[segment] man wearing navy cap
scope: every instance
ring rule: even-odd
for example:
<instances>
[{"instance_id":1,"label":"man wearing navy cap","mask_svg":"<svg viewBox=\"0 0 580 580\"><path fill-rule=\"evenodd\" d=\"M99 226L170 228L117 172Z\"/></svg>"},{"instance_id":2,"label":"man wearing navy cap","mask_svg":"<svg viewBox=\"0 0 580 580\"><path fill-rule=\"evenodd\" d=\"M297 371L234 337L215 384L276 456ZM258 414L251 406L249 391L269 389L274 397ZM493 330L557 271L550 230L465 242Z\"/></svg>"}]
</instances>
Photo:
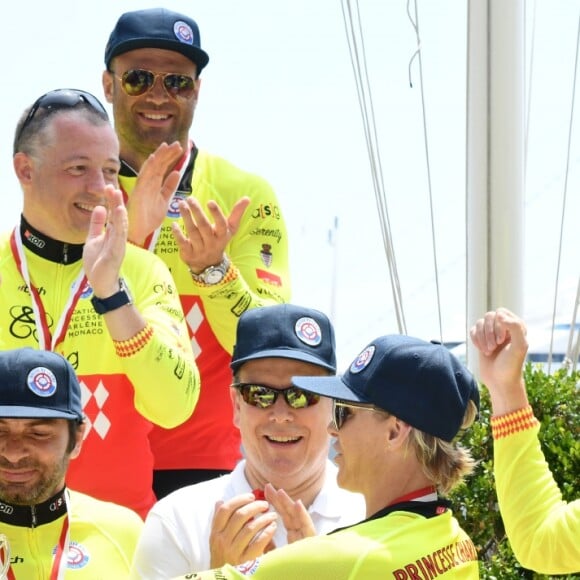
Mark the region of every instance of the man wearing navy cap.
<instances>
[{"instance_id":1,"label":"man wearing navy cap","mask_svg":"<svg viewBox=\"0 0 580 580\"><path fill-rule=\"evenodd\" d=\"M469 452L454 441L458 432L472 423L478 411L479 397L477 384L470 372L443 346L400 335L387 335L375 339L365 347L342 376L294 376L291 383L313 395L328 397L332 400L332 418L327 431L335 438L334 449L340 487L363 494L366 501L366 520L324 536L306 537L312 535L310 518L298 503L292 519L296 535L307 538L238 566L225 566L218 570L189 575L190 579L240 578L288 580L296 578L315 578L319 580L344 580L384 578L407 580L438 578L479 578L476 548L451 513L449 501L440 498L470 472L474 464Z\"/></svg>"},{"instance_id":2,"label":"man wearing navy cap","mask_svg":"<svg viewBox=\"0 0 580 580\"><path fill-rule=\"evenodd\" d=\"M130 562L143 524L138 515L127 508L66 489L65 478L70 459L76 458L80 453L85 426L81 402L81 389L73 368L64 357L51 351L24 348L0 352L0 382L2 393L0 404L0 530L6 535L9 546L9 569L5 577L13 579L48 578L62 578L65 570L73 570L78 579L100 577L123 578L128 574Z\"/></svg>"},{"instance_id":3,"label":"man wearing navy cap","mask_svg":"<svg viewBox=\"0 0 580 580\"><path fill-rule=\"evenodd\" d=\"M189 421L172 430L155 427L150 439L155 459L154 487L158 497L184 485L198 482L231 471L240 457L240 436L232 423L232 408L227 386L231 383L230 363L237 322L242 313L254 307L286 302L290 296L287 231L276 195L264 179L241 170L225 160L198 148L189 135L201 85L200 74L209 61L209 55L202 49L198 25L191 17L163 8L125 12L116 23L105 48L104 94L112 105L122 164L119 180L125 191L129 216L129 240L153 251L167 263L174 277L188 325L192 345L203 386L196 410ZM150 170L147 161L152 154L172 160L174 167L167 187L153 197L132 194L138 175L147 180Z\"/></svg>"},{"instance_id":4,"label":"man wearing navy cap","mask_svg":"<svg viewBox=\"0 0 580 580\"><path fill-rule=\"evenodd\" d=\"M320 311L289 304L282 304L250 310L241 316L231 365L234 373L234 382L230 390L234 408L234 421L241 434L245 457L229 475L180 489L159 501L150 511L135 556L133 577L143 579L169 577L226 563L237 564L262 554L265 549L282 546L293 539L295 530L285 527L283 514L279 518L275 511L268 511L268 502L278 507L268 490L272 485L288 494L288 502L300 501L313 521L313 532L323 534L336 528L354 523L365 516L363 496L337 488L336 469L328 459L329 437L326 428L331 410L330 401L294 387L292 375L312 375L324 377L334 374L336 367L334 332L329 319Z\"/></svg>"}]
</instances>

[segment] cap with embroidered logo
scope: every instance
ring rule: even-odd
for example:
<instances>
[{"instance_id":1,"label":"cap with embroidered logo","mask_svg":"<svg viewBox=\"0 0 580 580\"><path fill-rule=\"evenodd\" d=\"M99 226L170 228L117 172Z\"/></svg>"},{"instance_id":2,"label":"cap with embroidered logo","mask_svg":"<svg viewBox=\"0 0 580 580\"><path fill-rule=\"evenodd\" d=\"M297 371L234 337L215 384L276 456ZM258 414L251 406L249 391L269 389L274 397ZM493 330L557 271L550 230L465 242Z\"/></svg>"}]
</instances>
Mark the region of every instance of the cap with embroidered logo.
<instances>
[{"instance_id":1,"label":"cap with embroidered logo","mask_svg":"<svg viewBox=\"0 0 580 580\"><path fill-rule=\"evenodd\" d=\"M154 48L170 50L181 53L197 65L197 74L209 63L209 55L201 49L200 34L197 23L191 18L183 14L163 8L153 8L127 12L121 15L111 33L105 49L105 63L108 69L112 59L116 56L132 50L144 48Z\"/></svg>"},{"instance_id":2,"label":"cap with embroidered logo","mask_svg":"<svg viewBox=\"0 0 580 580\"><path fill-rule=\"evenodd\" d=\"M2 393L0 400L0 418L61 418L80 421L84 419L81 401L81 388L74 369L66 359L55 352L35 349L27 347L19 349L0 351L0 389Z\"/></svg>"},{"instance_id":3,"label":"cap with embroidered logo","mask_svg":"<svg viewBox=\"0 0 580 580\"><path fill-rule=\"evenodd\" d=\"M243 363L252 360L271 357L293 359L317 365L336 373L336 359L334 329L328 317L320 311L291 304L279 304L252 309L243 313L239 320L237 328L236 341L230 366L235 373Z\"/></svg>"},{"instance_id":4,"label":"cap with embroidered logo","mask_svg":"<svg viewBox=\"0 0 580 580\"><path fill-rule=\"evenodd\" d=\"M470 371L444 346L403 335L388 335L377 338L367 345L354 360L346 372L337 377L292 377L293 384L310 392L347 402L369 404L391 413L417 429L446 441L451 441L460 430L470 399L479 410L479 393L477 383Z\"/></svg>"}]
</instances>

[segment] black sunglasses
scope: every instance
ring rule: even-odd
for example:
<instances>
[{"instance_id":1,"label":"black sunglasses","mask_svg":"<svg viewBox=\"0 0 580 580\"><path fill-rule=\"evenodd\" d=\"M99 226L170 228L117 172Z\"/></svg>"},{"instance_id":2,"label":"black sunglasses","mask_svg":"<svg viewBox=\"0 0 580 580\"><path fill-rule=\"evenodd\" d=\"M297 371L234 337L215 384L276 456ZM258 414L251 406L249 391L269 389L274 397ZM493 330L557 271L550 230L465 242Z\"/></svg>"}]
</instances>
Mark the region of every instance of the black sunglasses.
<instances>
[{"instance_id":1,"label":"black sunglasses","mask_svg":"<svg viewBox=\"0 0 580 580\"><path fill-rule=\"evenodd\" d=\"M265 385L250 383L235 383L230 386L239 390L244 401L248 404L252 406L264 409L274 405L279 395L283 395L286 402L292 409L299 409L308 407L317 404L320 400L320 396L303 390L297 387L292 386L284 389L275 389Z\"/></svg>"},{"instance_id":2,"label":"black sunglasses","mask_svg":"<svg viewBox=\"0 0 580 580\"><path fill-rule=\"evenodd\" d=\"M352 409L358 409L386 413L383 411L372 406L359 404L349 403L339 400L333 399L332 412L332 422L333 426L336 431L340 430L345 422L352 414Z\"/></svg>"},{"instance_id":3,"label":"black sunglasses","mask_svg":"<svg viewBox=\"0 0 580 580\"><path fill-rule=\"evenodd\" d=\"M81 103L85 103L108 119L108 115L106 110L103 105L95 96L88 92L76 89L55 89L43 95L36 100L31 107L26 118L22 124L14 142L17 143L25 130L40 109L51 111L67 108L73 108Z\"/></svg>"},{"instance_id":4,"label":"black sunglasses","mask_svg":"<svg viewBox=\"0 0 580 580\"><path fill-rule=\"evenodd\" d=\"M187 75L175 73L158 73L143 69L131 69L123 73L122 77L117 77L121 82L122 87L127 94L134 97L142 95L152 89L158 77L162 78L164 88L170 97L177 99L189 100L193 95L195 90L195 80L191 77Z\"/></svg>"}]
</instances>

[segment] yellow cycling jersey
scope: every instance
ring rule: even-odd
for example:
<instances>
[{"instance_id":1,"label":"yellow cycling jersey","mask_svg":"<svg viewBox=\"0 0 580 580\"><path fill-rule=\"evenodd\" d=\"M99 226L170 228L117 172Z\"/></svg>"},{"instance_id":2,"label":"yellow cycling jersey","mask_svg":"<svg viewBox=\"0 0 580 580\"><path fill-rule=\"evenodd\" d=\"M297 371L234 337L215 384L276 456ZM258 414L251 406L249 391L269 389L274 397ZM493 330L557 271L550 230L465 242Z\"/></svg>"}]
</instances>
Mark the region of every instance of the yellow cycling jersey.
<instances>
[{"instance_id":1,"label":"yellow cycling jersey","mask_svg":"<svg viewBox=\"0 0 580 580\"><path fill-rule=\"evenodd\" d=\"M568 503L564 501L543 454L538 437L540 423L534 416L533 409L529 406L505 415L492 417L491 422L494 444L494 471L498 500L507 535L515 555L524 567L545 574L568 574L580 571L580 498Z\"/></svg>"},{"instance_id":2,"label":"yellow cycling jersey","mask_svg":"<svg viewBox=\"0 0 580 580\"><path fill-rule=\"evenodd\" d=\"M24 222L20 227L23 250L31 283L43 308L49 333L57 337L62 322L62 338L51 348L69 360L79 377L87 426L82 454L70 464L66 482L75 489L101 499L130 507L144 516L155 501L152 486L153 459L148 438L153 423L169 428L183 422L190 416L199 394L199 377L188 338L183 314L171 275L161 259L128 243L121 273L134 303L151 329L151 336L127 356L119 356L102 316L96 313L91 303L92 289L86 284L75 302L71 303L73 285L82 273L82 245L73 246L45 237ZM14 248L14 234L8 234L0 240L0 270L3 274L0 289L0 342L4 348L42 347L39 343L39 321L33 309L34 298L24 278ZM64 320L67 308L71 317Z\"/></svg>"},{"instance_id":3,"label":"yellow cycling jersey","mask_svg":"<svg viewBox=\"0 0 580 580\"><path fill-rule=\"evenodd\" d=\"M222 158L191 146L189 161L184 169L178 189L169 204L166 216L158 231L147 240L145 245L167 264L173 276L182 305L203 387L196 409L188 421L173 429L154 428L150 438L156 469L203 469L232 470L241 457L239 430L232 424L233 412L229 389L232 379L229 367L238 319L247 309L289 301L290 287L287 229L279 202L271 186L261 177L243 170ZM227 217L236 203L245 195L251 200L241 219L239 227L224 250L232 265L225 278L218 284L205 286L194 282L186 264L180 259L178 246L171 229L174 223L182 223L177 203L188 196L194 196L205 211L209 200L214 200ZM136 174L127 164L122 164L119 181L129 200L136 181Z\"/></svg>"},{"instance_id":4,"label":"yellow cycling jersey","mask_svg":"<svg viewBox=\"0 0 580 580\"><path fill-rule=\"evenodd\" d=\"M81 493L69 490L60 493L39 505L33 506L15 506L0 502L0 530L7 536L10 550L10 571L8 577L17 580L49 580L54 564L56 549L59 544L65 519L70 516L69 545L65 578L86 579L111 579L120 580L128 577L132 558L143 523L139 516L127 508L114 504L100 501ZM68 493L68 513L64 499L64 493Z\"/></svg>"},{"instance_id":5,"label":"yellow cycling jersey","mask_svg":"<svg viewBox=\"0 0 580 580\"><path fill-rule=\"evenodd\" d=\"M386 510L386 515L377 515L356 525L342 529L325 536L311 537L277 549L257 559L238 566L225 566L220 569L189 574L180 578L191 580L224 580L245 578L279 580L365 580L392 578L396 580L475 579L479 578L477 555L474 545L448 509L431 517L401 509L414 509L408 504L399 506L394 511ZM429 505L422 506L416 511L421 512L432 507L439 512L441 508L441 503L433 506Z\"/></svg>"}]
</instances>

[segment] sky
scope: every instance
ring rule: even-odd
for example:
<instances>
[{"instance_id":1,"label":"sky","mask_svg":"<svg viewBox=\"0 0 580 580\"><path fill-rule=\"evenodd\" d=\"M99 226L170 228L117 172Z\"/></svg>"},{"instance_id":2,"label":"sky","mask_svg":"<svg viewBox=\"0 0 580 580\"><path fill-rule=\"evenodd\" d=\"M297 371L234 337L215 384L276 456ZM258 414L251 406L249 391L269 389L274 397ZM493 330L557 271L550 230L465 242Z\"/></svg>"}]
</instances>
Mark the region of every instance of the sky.
<instances>
[{"instance_id":1,"label":"sky","mask_svg":"<svg viewBox=\"0 0 580 580\"><path fill-rule=\"evenodd\" d=\"M332 317L336 331L339 366L343 367L374 337L399 331L393 305L393 299L340 0L164 0L163 6L191 15L199 24L203 46L211 60L202 75L202 87L191 136L198 145L266 178L274 187L289 230L293 302L322 310ZM359 0L389 217L408 334L427 339L440 339L432 237L436 243L443 340L453 341L465 339L465 105L467 1L418 2L423 76L423 94L416 60L411 69L413 88L409 83L409 62L416 48L416 36L407 16L407 0ZM577 120L572 127L572 143L568 174L566 170L579 6L576 0L539 0L527 3L527 48L529 129L527 147L525 238L524 315L535 321L551 318L558 287L557 317L570 320L579 276L580 150ZM0 140L0 186L4 196L0 216L0 230L10 229L18 221L22 197L11 166L12 133L22 111L44 92L61 87L83 88L102 98L101 78L105 43L118 17L123 11L159 6L156 0L102 2L92 6L73 0L54 0L49 3L11 3L3 9L5 23L0 48L5 55ZM425 102L434 221L431 226L421 99ZM562 231L563 250L557 287L558 245ZM566 214L562 219L563 195L567 186Z\"/></svg>"}]
</instances>

